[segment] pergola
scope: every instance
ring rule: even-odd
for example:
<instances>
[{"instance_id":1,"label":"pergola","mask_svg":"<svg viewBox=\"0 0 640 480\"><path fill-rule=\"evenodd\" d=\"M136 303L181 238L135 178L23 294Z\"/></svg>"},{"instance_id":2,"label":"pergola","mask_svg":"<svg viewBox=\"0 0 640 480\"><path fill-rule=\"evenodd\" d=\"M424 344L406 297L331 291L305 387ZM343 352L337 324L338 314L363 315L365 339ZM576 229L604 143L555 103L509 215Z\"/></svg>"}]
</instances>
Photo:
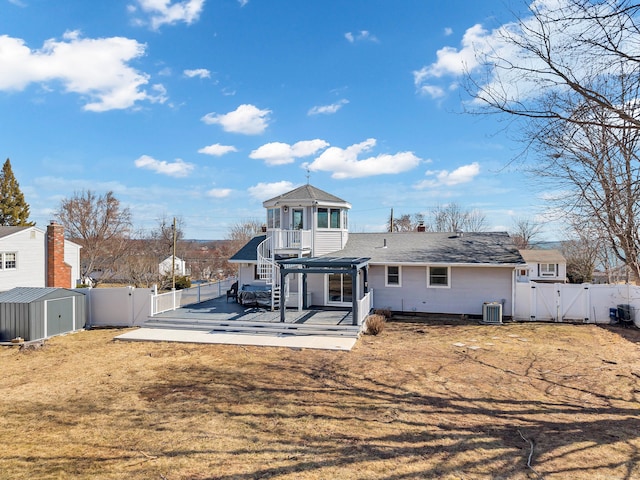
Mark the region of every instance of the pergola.
<instances>
[{"instance_id":1,"label":"pergola","mask_svg":"<svg viewBox=\"0 0 640 480\"><path fill-rule=\"evenodd\" d=\"M307 301L307 274L346 274L351 276L352 286L352 311L353 325L358 325L358 271L363 270L364 290L365 295L368 291L368 262L371 258L365 257L300 257L283 260L279 260L280 267L281 285L285 285L286 276L291 273L300 273L302 277L302 293L303 309L308 308ZM280 307L280 321L285 322L285 308Z\"/></svg>"}]
</instances>

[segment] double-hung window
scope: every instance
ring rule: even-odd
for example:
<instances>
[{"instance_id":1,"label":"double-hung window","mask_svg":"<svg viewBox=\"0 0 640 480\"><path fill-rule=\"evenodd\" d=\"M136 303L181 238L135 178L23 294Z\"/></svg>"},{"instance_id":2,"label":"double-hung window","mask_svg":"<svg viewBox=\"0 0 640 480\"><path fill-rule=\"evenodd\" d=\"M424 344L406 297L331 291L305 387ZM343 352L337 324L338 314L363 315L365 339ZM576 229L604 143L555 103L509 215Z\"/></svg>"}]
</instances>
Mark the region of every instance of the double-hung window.
<instances>
[{"instance_id":1,"label":"double-hung window","mask_svg":"<svg viewBox=\"0 0 640 480\"><path fill-rule=\"evenodd\" d=\"M394 266L390 265L386 267L386 282L385 286L392 287L401 287L401 266Z\"/></svg>"},{"instance_id":2,"label":"double-hung window","mask_svg":"<svg viewBox=\"0 0 640 480\"><path fill-rule=\"evenodd\" d=\"M436 266L431 266L427 268L427 286L430 288L446 288L450 287L450 268L445 266L446 267Z\"/></svg>"},{"instance_id":3,"label":"double-hung window","mask_svg":"<svg viewBox=\"0 0 640 480\"><path fill-rule=\"evenodd\" d=\"M556 264L539 264L540 274L540 276L549 277L554 277L557 275L556 270Z\"/></svg>"},{"instance_id":4,"label":"double-hung window","mask_svg":"<svg viewBox=\"0 0 640 480\"><path fill-rule=\"evenodd\" d=\"M5 270L15 270L17 267L17 253L13 252L5 252L0 254L0 269Z\"/></svg>"}]
</instances>

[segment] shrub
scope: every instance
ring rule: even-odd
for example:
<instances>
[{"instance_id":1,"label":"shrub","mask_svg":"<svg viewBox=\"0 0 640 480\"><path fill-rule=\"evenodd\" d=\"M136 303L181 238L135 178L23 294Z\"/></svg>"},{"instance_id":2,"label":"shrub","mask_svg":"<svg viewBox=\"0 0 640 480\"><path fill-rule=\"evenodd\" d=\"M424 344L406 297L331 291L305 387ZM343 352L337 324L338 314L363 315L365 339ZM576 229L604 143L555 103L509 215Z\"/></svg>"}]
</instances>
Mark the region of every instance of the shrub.
<instances>
[{"instance_id":1,"label":"shrub","mask_svg":"<svg viewBox=\"0 0 640 480\"><path fill-rule=\"evenodd\" d=\"M377 335L381 333L384 329L386 322L385 316L380 314L374 314L368 316L366 320L366 333L372 335Z\"/></svg>"},{"instance_id":2,"label":"shrub","mask_svg":"<svg viewBox=\"0 0 640 480\"><path fill-rule=\"evenodd\" d=\"M175 281L175 287L178 291L179 290L192 287L191 286L191 281L189 277L183 276L176 276Z\"/></svg>"},{"instance_id":3,"label":"shrub","mask_svg":"<svg viewBox=\"0 0 640 480\"><path fill-rule=\"evenodd\" d=\"M390 308L384 308L382 309L376 309L374 310L374 314L379 315L383 315L387 320L391 318L392 315L391 310Z\"/></svg>"}]
</instances>

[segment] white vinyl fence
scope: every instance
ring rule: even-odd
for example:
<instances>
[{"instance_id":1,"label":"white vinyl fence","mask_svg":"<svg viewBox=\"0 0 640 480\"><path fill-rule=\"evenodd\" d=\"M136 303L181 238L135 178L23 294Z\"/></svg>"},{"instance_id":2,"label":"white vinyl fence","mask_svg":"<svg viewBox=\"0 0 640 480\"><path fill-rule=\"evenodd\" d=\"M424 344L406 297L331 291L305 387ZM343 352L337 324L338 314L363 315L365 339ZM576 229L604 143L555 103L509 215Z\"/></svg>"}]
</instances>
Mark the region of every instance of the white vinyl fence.
<instances>
[{"instance_id":1,"label":"white vinyl fence","mask_svg":"<svg viewBox=\"0 0 640 480\"><path fill-rule=\"evenodd\" d=\"M235 279L227 279L222 281L198 285L188 289L178 290L160 294L156 294L155 289L130 287L112 288L83 288L75 290L85 294L87 299L88 321L88 326L107 326L118 327L141 326L152 315L164 311L173 310L182 306L218 297L225 294Z\"/></svg>"},{"instance_id":2,"label":"white vinyl fence","mask_svg":"<svg viewBox=\"0 0 640 480\"><path fill-rule=\"evenodd\" d=\"M531 283L516 283L516 293L514 319L518 320L596 323L610 323L610 309L615 309L620 305L629 305L633 322L640 328L640 287L632 285L555 284Z\"/></svg>"},{"instance_id":3,"label":"white vinyl fence","mask_svg":"<svg viewBox=\"0 0 640 480\"><path fill-rule=\"evenodd\" d=\"M358 300L358 315L357 324L362 325L365 319L369 314L371 310L373 303L373 290L369 290L369 292L364 295L362 299Z\"/></svg>"},{"instance_id":4,"label":"white vinyl fence","mask_svg":"<svg viewBox=\"0 0 640 480\"><path fill-rule=\"evenodd\" d=\"M146 288L124 287L120 288L84 288L75 290L86 294L88 315L88 326L140 326L147 320L150 309L150 301L153 290Z\"/></svg>"},{"instance_id":5,"label":"white vinyl fence","mask_svg":"<svg viewBox=\"0 0 640 480\"><path fill-rule=\"evenodd\" d=\"M177 290L159 294L153 293L151 300L151 309L149 312L151 316L167 311L174 310L183 306L198 303L224 295L226 292L236 280L232 277L221 281L199 284L187 289Z\"/></svg>"}]
</instances>

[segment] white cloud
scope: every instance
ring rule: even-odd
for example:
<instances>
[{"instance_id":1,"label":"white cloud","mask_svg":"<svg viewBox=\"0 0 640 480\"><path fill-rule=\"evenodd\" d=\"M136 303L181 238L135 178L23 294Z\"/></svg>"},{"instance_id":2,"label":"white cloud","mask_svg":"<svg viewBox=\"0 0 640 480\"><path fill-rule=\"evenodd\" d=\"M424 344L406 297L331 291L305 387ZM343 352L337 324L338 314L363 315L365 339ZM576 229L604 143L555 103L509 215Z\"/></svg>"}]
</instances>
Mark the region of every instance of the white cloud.
<instances>
[{"instance_id":1,"label":"white cloud","mask_svg":"<svg viewBox=\"0 0 640 480\"><path fill-rule=\"evenodd\" d=\"M326 115L335 113L345 105L349 103L349 101L345 99L342 99L337 102L333 104L321 106L314 106L308 111L308 115L313 115L324 114Z\"/></svg>"},{"instance_id":2,"label":"white cloud","mask_svg":"<svg viewBox=\"0 0 640 480\"><path fill-rule=\"evenodd\" d=\"M441 98L445 96L446 94L445 90L438 86L428 84L424 84L419 87L419 92L429 96L433 99Z\"/></svg>"},{"instance_id":3,"label":"white cloud","mask_svg":"<svg viewBox=\"0 0 640 480\"><path fill-rule=\"evenodd\" d=\"M436 52L437 61L418 70L413 72L415 85L424 93L430 94L434 90L424 89L423 85L427 80L435 78L440 78L446 75L458 76L477 67L479 64L476 54L476 49L481 49L487 42L488 33L479 23L466 30L463 36L460 49L453 47L446 46Z\"/></svg>"},{"instance_id":4,"label":"white cloud","mask_svg":"<svg viewBox=\"0 0 640 480\"><path fill-rule=\"evenodd\" d=\"M208 196L214 198L225 198L231 195L232 191L231 189L225 188L215 188L210 190L205 194Z\"/></svg>"},{"instance_id":5,"label":"white cloud","mask_svg":"<svg viewBox=\"0 0 640 480\"><path fill-rule=\"evenodd\" d=\"M348 32L344 34L345 38L351 43L363 41L367 41L377 43L379 39L366 30L362 30L356 33Z\"/></svg>"},{"instance_id":6,"label":"white cloud","mask_svg":"<svg viewBox=\"0 0 640 480\"><path fill-rule=\"evenodd\" d=\"M139 168L147 169L157 173L175 177L185 177L189 175L194 168L194 165L183 161L184 160L178 159L172 163L157 160L147 155L143 155L135 160L135 166Z\"/></svg>"},{"instance_id":7,"label":"white cloud","mask_svg":"<svg viewBox=\"0 0 640 480\"><path fill-rule=\"evenodd\" d=\"M274 197L292 190L297 187L294 184L288 181L279 181L281 182L267 183L259 183L256 185L248 188L249 194L255 199L259 201L263 201Z\"/></svg>"},{"instance_id":8,"label":"white cloud","mask_svg":"<svg viewBox=\"0 0 640 480\"><path fill-rule=\"evenodd\" d=\"M513 102L522 102L561 87L551 75L546 79L542 74L533 79L523 73L527 71L546 71L548 67L535 54L516 47L527 36L535 36L542 26L531 14L516 22L508 22L490 31L479 24L474 25L466 30L458 47L446 46L436 51L436 61L413 72L414 82L418 92L436 98L442 97L447 90L455 90L458 86L458 78L463 75L478 75L474 80L481 90ZM575 38L582 37L585 43L589 43L594 32L599 30L591 28L592 24L583 25L579 16L565 21L547 22L544 27L550 29L544 33L554 40L548 45L552 55L562 59L562 67L578 79L585 73L596 71L613 72L625 66L604 56L599 66L587 65L577 46L571 54L567 54L566 46L575 44ZM530 9L552 17L565 9L567 16L572 9L568 0L536 0L530 3ZM620 49L633 53L637 50L636 45L621 39ZM607 11L607 5L596 2L591 8L599 9L602 17ZM601 27L606 30L607 25Z\"/></svg>"},{"instance_id":9,"label":"white cloud","mask_svg":"<svg viewBox=\"0 0 640 480\"><path fill-rule=\"evenodd\" d=\"M198 69L187 69L183 71L184 75L190 78L198 77L201 78L210 78L211 76L210 71L206 69L202 68Z\"/></svg>"},{"instance_id":10,"label":"white cloud","mask_svg":"<svg viewBox=\"0 0 640 480\"><path fill-rule=\"evenodd\" d=\"M410 152L401 152L394 154L381 154L363 159L358 159L359 155L372 149L376 144L376 139L370 139L343 149L337 147L331 147L326 150L317 158L306 166L312 171L327 171L332 172L332 178L339 179L364 177L385 174L395 174L410 170L418 165L422 160Z\"/></svg>"},{"instance_id":11,"label":"white cloud","mask_svg":"<svg viewBox=\"0 0 640 480\"><path fill-rule=\"evenodd\" d=\"M90 39L82 38L78 31L70 31L65 33L62 40L48 39L40 50L31 50L23 40L5 35L0 36L0 90L22 90L32 83L38 83L48 87L47 83L61 82L65 92L75 93L88 97L88 101L83 108L89 111L101 112L116 109L128 109L140 101L162 102L166 100L164 88L160 85L154 85L155 95L141 88L149 83L149 75L131 68L127 63L144 55L146 46L134 40L122 37Z\"/></svg>"},{"instance_id":12,"label":"white cloud","mask_svg":"<svg viewBox=\"0 0 640 480\"><path fill-rule=\"evenodd\" d=\"M241 7L243 7L249 3L249 0L238 0L238 4L239 3Z\"/></svg>"},{"instance_id":13,"label":"white cloud","mask_svg":"<svg viewBox=\"0 0 640 480\"><path fill-rule=\"evenodd\" d=\"M268 126L270 110L262 110L250 104L242 104L234 111L224 114L209 113L200 119L207 124L219 124L226 132L240 133L250 135L262 134Z\"/></svg>"},{"instance_id":14,"label":"white cloud","mask_svg":"<svg viewBox=\"0 0 640 480\"><path fill-rule=\"evenodd\" d=\"M215 156L222 156L228 153L232 152L236 152L238 151L236 147L227 145L222 145L218 143L201 148L197 151L200 153Z\"/></svg>"},{"instance_id":15,"label":"white cloud","mask_svg":"<svg viewBox=\"0 0 640 480\"><path fill-rule=\"evenodd\" d=\"M425 176L434 177L420 182L413 187L417 189L433 188L443 186L453 186L471 182L480 174L480 165L476 162L466 165L464 165L450 172L446 170L434 171L426 171Z\"/></svg>"},{"instance_id":16,"label":"white cloud","mask_svg":"<svg viewBox=\"0 0 640 480\"><path fill-rule=\"evenodd\" d=\"M444 30L444 34L445 36L449 36L453 34L453 29L449 27L445 27Z\"/></svg>"},{"instance_id":17,"label":"white cloud","mask_svg":"<svg viewBox=\"0 0 640 480\"><path fill-rule=\"evenodd\" d=\"M130 5L129 10L134 13L138 11L138 8L149 17L148 23L153 30L157 30L161 26L166 24L171 25L182 21L188 25L198 20L204 6L205 0L186 0L174 2L171 0L135 0L137 5ZM144 24L147 22L139 19L136 22L140 24Z\"/></svg>"},{"instance_id":18,"label":"white cloud","mask_svg":"<svg viewBox=\"0 0 640 480\"><path fill-rule=\"evenodd\" d=\"M301 141L291 145L280 142L274 142L268 143L251 152L250 158L264 160L266 164L271 166L288 164L294 162L296 158L301 158L309 156L329 146L329 143L320 139L313 139L315 140Z\"/></svg>"}]
</instances>

